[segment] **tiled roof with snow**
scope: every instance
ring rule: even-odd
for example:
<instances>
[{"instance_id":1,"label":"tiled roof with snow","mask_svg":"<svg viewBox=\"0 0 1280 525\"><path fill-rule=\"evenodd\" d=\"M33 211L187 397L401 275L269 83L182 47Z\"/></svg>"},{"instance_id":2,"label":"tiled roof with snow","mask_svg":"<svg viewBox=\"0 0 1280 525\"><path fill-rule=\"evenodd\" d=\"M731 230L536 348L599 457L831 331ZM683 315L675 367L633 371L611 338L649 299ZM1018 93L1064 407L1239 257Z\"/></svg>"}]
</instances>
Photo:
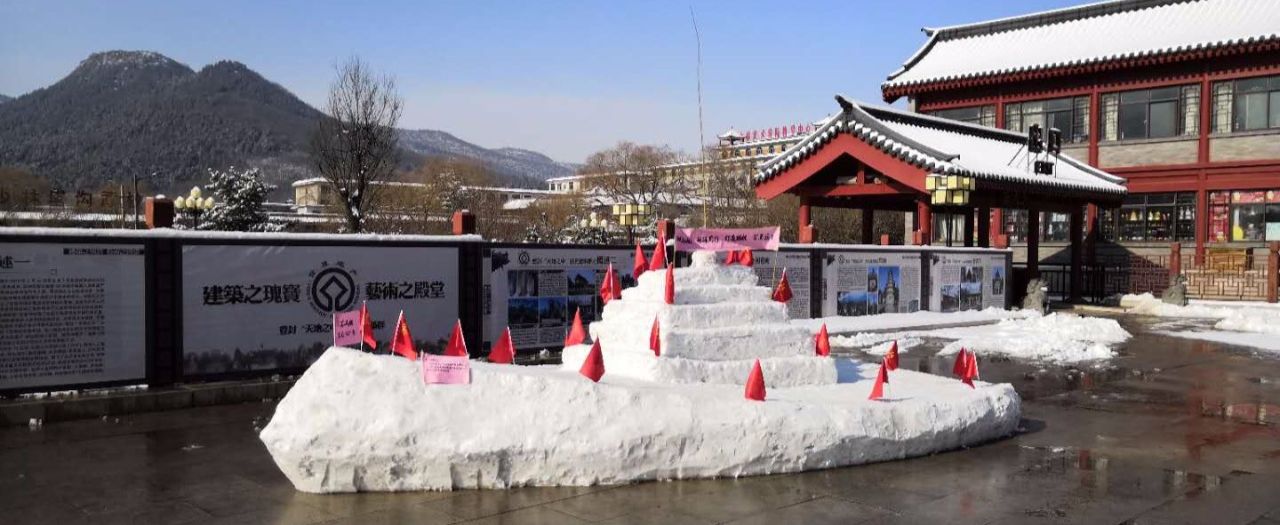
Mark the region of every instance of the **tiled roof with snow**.
<instances>
[{"instance_id":1,"label":"tiled roof with snow","mask_svg":"<svg viewBox=\"0 0 1280 525\"><path fill-rule=\"evenodd\" d=\"M883 87L886 91L907 86L1073 66L1191 51L1201 51L1241 44L1250 44L1280 40L1280 0L1116 0L972 24L925 30L930 39L900 69L889 76Z\"/></svg>"},{"instance_id":2,"label":"tiled roof with snow","mask_svg":"<svg viewBox=\"0 0 1280 525\"><path fill-rule=\"evenodd\" d=\"M1026 139L1022 134L855 102L843 113L832 118L802 140L773 159L760 165L756 178L757 185L767 181L819 151L821 147L842 133L846 133L896 158L933 174L971 176L980 180L1016 182L1029 185L1121 195L1125 193L1124 180L1066 156L1058 156L1055 175L1035 175L1029 167L1035 160L1024 147Z\"/></svg>"}]
</instances>

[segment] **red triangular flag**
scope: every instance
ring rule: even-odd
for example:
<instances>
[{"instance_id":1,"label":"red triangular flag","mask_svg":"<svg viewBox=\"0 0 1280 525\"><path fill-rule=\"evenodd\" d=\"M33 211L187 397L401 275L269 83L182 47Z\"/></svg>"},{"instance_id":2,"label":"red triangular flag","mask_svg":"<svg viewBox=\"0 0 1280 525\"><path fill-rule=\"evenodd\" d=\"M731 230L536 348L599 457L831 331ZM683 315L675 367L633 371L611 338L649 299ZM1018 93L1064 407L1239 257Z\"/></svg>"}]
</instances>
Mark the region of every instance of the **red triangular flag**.
<instances>
[{"instance_id":1,"label":"red triangular flag","mask_svg":"<svg viewBox=\"0 0 1280 525\"><path fill-rule=\"evenodd\" d=\"M459 319L451 334L443 355L450 356L457 356L466 357L469 355L467 349L460 321Z\"/></svg>"},{"instance_id":2,"label":"red triangular flag","mask_svg":"<svg viewBox=\"0 0 1280 525\"><path fill-rule=\"evenodd\" d=\"M875 400L881 399L884 394L884 385L889 382L888 373L885 363L882 361L881 366L879 367L876 379L868 399Z\"/></svg>"},{"instance_id":3,"label":"red triangular flag","mask_svg":"<svg viewBox=\"0 0 1280 525\"><path fill-rule=\"evenodd\" d=\"M675 296L674 271L674 264L668 264L665 279L664 298L665 304L674 304Z\"/></svg>"},{"instance_id":4,"label":"red triangular flag","mask_svg":"<svg viewBox=\"0 0 1280 525\"><path fill-rule=\"evenodd\" d=\"M963 377L968 367L967 358L967 350L962 347L954 360L952 374L958 377Z\"/></svg>"},{"instance_id":5,"label":"red triangular flag","mask_svg":"<svg viewBox=\"0 0 1280 525\"><path fill-rule=\"evenodd\" d=\"M968 353L968 367L971 371L972 375L975 379L980 378L976 356L976 352L970 351Z\"/></svg>"},{"instance_id":6,"label":"red triangular flag","mask_svg":"<svg viewBox=\"0 0 1280 525\"><path fill-rule=\"evenodd\" d=\"M729 251L726 256L724 263L725 266L731 266L739 263L738 254L736 251Z\"/></svg>"},{"instance_id":7,"label":"red triangular flag","mask_svg":"<svg viewBox=\"0 0 1280 525\"><path fill-rule=\"evenodd\" d=\"M622 295L622 285L620 277L620 272L616 271L612 271L611 286L610 289L611 295L611 299L621 299ZM612 266L610 263L610 269L612 270Z\"/></svg>"},{"instance_id":8,"label":"red triangular flag","mask_svg":"<svg viewBox=\"0 0 1280 525\"><path fill-rule=\"evenodd\" d=\"M961 378L962 382L972 388L976 388L973 381L977 376L978 372L977 367L976 358L973 352L968 352L965 361L965 371Z\"/></svg>"},{"instance_id":9,"label":"red triangular flag","mask_svg":"<svg viewBox=\"0 0 1280 525\"><path fill-rule=\"evenodd\" d=\"M665 240L664 236L660 235L657 241L652 257L649 262L650 264L649 269L650 271L661 270L667 266L665 247Z\"/></svg>"},{"instance_id":10,"label":"red triangular flag","mask_svg":"<svg viewBox=\"0 0 1280 525\"><path fill-rule=\"evenodd\" d=\"M885 357L885 363L889 370L892 371L898 369L899 365L899 351L897 342L896 340L892 342L891 347Z\"/></svg>"},{"instance_id":11,"label":"red triangular flag","mask_svg":"<svg viewBox=\"0 0 1280 525\"><path fill-rule=\"evenodd\" d=\"M575 310L575 314L570 332L567 335L565 339L565 347L582 344L586 341L586 332L583 326L580 314L580 310Z\"/></svg>"},{"instance_id":12,"label":"red triangular flag","mask_svg":"<svg viewBox=\"0 0 1280 525\"><path fill-rule=\"evenodd\" d=\"M759 359L756 359L745 386L745 398L756 401L764 401L766 397L766 388L763 374Z\"/></svg>"},{"instance_id":13,"label":"red triangular flag","mask_svg":"<svg viewBox=\"0 0 1280 525\"><path fill-rule=\"evenodd\" d=\"M737 259L739 264L748 267L752 267L754 263L754 259L752 251L750 248L743 248L739 253Z\"/></svg>"},{"instance_id":14,"label":"red triangular flag","mask_svg":"<svg viewBox=\"0 0 1280 525\"><path fill-rule=\"evenodd\" d=\"M361 334L363 344L367 346L371 349L377 349L377 343L373 333L373 325L367 309L367 302L363 302L361 306L360 314Z\"/></svg>"},{"instance_id":15,"label":"red triangular flag","mask_svg":"<svg viewBox=\"0 0 1280 525\"><path fill-rule=\"evenodd\" d=\"M787 277L786 270L784 267L782 275L772 296L772 300L784 303L788 302L793 296Z\"/></svg>"},{"instance_id":16,"label":"red triangular flag","mask_svg":"<svg viewBox=\"0 0 1280 525\"><path fill-rule=\"evenodd\" d=\"M635 250L633 269L633 277L638 280L639 278L647 269L648 264L645 258L643 251L637 242Z\"/></svg>"},{"instance_id":17,"label":"red triangular flag","mask_svg":"<svg viewBox=\"0 0 1280 525\"><path fill-rule=\"evenodd\" d=\"M816 355L825 357L830 355L830 345L828 329L825 323L823 323L815 339Z\"/></svg>"},{"instance_id":18,"label":"red triangular flag","mask_svg":"<svg viewBox=\"0 0 1280 525\"><path fill-rule=\"evenodd\" d=\"M655 315L655 318L651 330L649 342L650 348L653 352L655 356L660 356L661 354L660 328L658 319Z\"/></svg>"},{"instance_id":19,"label":"red triangular flag","mask_svg":"<svg viewBox=\"0 0 1280 525\"><path fill-rule=\"evenodd\" d=\"M605 372L603 357L599 340L595 340L579 371L581 375L590 379L594 382L598 382Z\"/></svg>"},{"instance_id":20,"label":"red triangular flag","mask_svg":"<svg viewBox=\"0 0 1280 525\"><path fill-rule=\"evenodd\" d=\"M491 349L488 359L490 363L511 364L514 360L514 348L509 327L507 327L503 334Z\"/></svg>"},{"instance_id":21,"label":"red triangular flag","mask_svg":"<svg viewBox=\"0 0 1280 525\"><path fill-rule=\"evenodd\" d=\"M610 264L606 272L602 278L599 291L599 295L601 298L603 303L606 304L613 298L612 286L614 281L612 264Z\"/></svg>"},{"instance_id":22,"label":"red triangular flag","mask_svg":"<svg viewBox=\"0 0 1280 525\"><path fill-rule=\"evenodd\" d=\"M414 343L407 324L403 311L401 311L396 325L392 342L392 351L405 357L414 360L418 359L418 354L414 347Z\"/></svg>"}]
</instances>

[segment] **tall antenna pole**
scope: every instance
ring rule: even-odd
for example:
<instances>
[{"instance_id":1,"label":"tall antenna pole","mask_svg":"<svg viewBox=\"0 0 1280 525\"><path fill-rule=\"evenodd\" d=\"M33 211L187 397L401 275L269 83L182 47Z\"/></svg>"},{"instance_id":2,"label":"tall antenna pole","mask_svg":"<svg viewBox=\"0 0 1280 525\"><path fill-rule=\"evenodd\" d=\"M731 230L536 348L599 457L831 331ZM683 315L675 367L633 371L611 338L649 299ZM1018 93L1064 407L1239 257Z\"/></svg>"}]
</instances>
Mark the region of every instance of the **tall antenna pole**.
<instances>
[{"instance_id":1,"label":"tall antenna pole","mask_svg":"<svg viewBox=\"0 0 1280 525\"><path fill-rule=\"evenodd\" d=\"M700 163L703 171L703 188L702 203L703 219L702 224L704 228L708 226L709 180L711 173L707 171L705 149L703 122L702 87L701 79L702 67L701 44L700 35L692 5L689 5L691 19L697 46L697 85L699 140L698 142Z\"/></svg>"}]
</instances>

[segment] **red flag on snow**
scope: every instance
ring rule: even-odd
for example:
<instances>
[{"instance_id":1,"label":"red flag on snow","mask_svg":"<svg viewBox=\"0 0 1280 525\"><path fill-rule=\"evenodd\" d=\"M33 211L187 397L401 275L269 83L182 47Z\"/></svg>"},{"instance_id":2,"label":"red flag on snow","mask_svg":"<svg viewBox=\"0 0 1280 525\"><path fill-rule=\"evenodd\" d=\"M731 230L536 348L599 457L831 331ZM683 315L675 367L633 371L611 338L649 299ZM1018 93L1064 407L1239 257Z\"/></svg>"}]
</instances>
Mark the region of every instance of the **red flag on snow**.
<instances>
[{"instance_id":1,"label":"red flag on snow","mask_svg":"<svg viewBox=\"0 0 1280 525\"><path fill-rule=\"evenodd\" d=\"M622 285L620 277L620 272L613 270L612 274L610 290L611 294L611 299L621 299L622 295ZM612 264L610 264L610 268L612 271Z\"/></svg>"},{"instance_id":2,"label":"red flag on snow","mask_svg":"<svg viewBox=\"0 0 1280 525\"><path fill-rule=\"evenodd\" d=\"M889 382L888 373L886 364L883 361L878 371L876 379L868 399L877 400L882 398L884 394L884 385Z\"/></svg>"},{"instance_id":3,"label":"red flag on snow","mask_svg":"<svg viewBox=\"0 0 1280 525\"><path fill-rule=\"evenodd\" d=\"M738 263L744 266L748 267L752 267L754 263L754 259L752 251L750 248L743 248L739 253L737 257Z\"/></svg>"},{"instance_id":4,"label":"red flag on snow","mask_svg":"<svg viewBox=\"0 0 1280 525\"><path fill-rule=\"evenodd\" d=\"M661 354L660 330L658 318L655 315L655 318L651 330L649 341L649 345L655 356L660 356Z\"/></svg>"},{"instance_id":5,"label":"red flag on snow","mask_svg":"<svg viewBox=\"0 0 1280 525\"><path fill-rule=\"evenodd\" d=\"M978 371L975 353L969 351L965 360L965 370L961 378L962 382L966 384L972 388L976 388L973 382L974 379L978 377Z\"/></svg>"},{"instance_id":6,"label":"red flag on snow","mask_svg":"<svg viewBox=\"0 0 1280 525\"><path fill-rule=\"evenodd\" d=\"M674 271L674 265L672 264L667 265L667 270L665 278L664 298L665 304L674 304L675 296Z\"/></svg>"},{"instance_id":7,"label":"red flag on snow","mask_svg":"<svg viewBox=\"0 0 1280 525\"><path fill-rule=\"evenodd\" d=\"M601 298L603 303L606 304L613 298L613 293L612 288L614 280L613 277L613 268L611 263L606 272L602 278L599 291L599 295Z\"/></svg>"},{"instance_id":8,"label":"red flag on snow","mask_svg":"<svg viewBox=\"0 0 1280 525\"><path fill-rule=\"evenodd\" d=\"M729 251L726 256L724 263L725 266L731 266L735 264L739 264L738 251Z\"/></svg>"},{"instance_id":9,"label":"red flag on snow","mask_svg":"<svg viewBox=\"0 0 1280 525\"><path fill-rule=\"evenodd\" d=\"M653 254L649 262L649 270L652 271L661 270L667 266L665 247L665 243L666 241L664 235L659 235Z\"/></svg>"},{"instance_id":10,"label":"red flag on snow","mask_svg":"<svg viewBox=\"0 0 1280 525\"><path fill-rule=\"evenodd\" d=\"M363 343L371 349L376 349L377 345L376 339L374 338L372 321L369 315L366 302L361 305L360 315L361 335Z\"/></svg>"},{"instance_id":11,"label":"red flag on snow","mask_svg":"<svg viewBox=\"0 0 1280 525\"><path fill-rule=\"evenodd\" d=\"M565 339L565 347L582 344L586 341L586 332L583 326L580 314L580 310L575 310L575 314L570 332L567 335Z\"/></svg>"},{"instance_id":12,"label":"red flag on snow","mask_svg":"<svg viewBox=\"0 0 1280 525\"><path fill-rule=\"evenodd\" d=\"M823 323L820 330L816 336L815 341L816 355L825 357L830 355L830 345L828 329L825 323Z\"/></svg>"},{"instance_id":13,"label":"red flag on snow","mask_svg":"<svg viewBox=\"0 0 1280 525\"><path fill-rule=\"evenodd\" d=\"M640 246L637 242L635 250L633 269L633 277L638 280L640 276L647 269L648 263Z\"/></svg>"},{"instance_id":14,"label":"red flag on snow","mask_svg":"<svg viewBox=\"0 0 1280 525\"><path fill-rule=\"evenodd\" d=\"M766 397L766 388L763 374L759 359L756 359L745 386L745 398L756 401L764 401Z\"/></svg>"},{"instance_id":15,"label":"red flag on snow","mask_svg":"<svg viewBox=\"0 0 1280 525\"><path fill-rule=\"evenodd\" d=\"M490 363L510 364L514 362L514 348L509 327L507 327L503 334L492 348L488 358Z\"/></svg>"},{"instance_id":16,"label":"red flag on snow","mask_svg":"<svg viewBox=\"0 0 1280 525\"><path fill-rule=\"evenodd\" d=\"M455 326L444 351L444 355L449 356L456 356L465 357L469 356L460 321L459 319Z\"/></svg>"},{"instance_id":17,"label":"red flag on snow","mask_svg":"<svg viewBox=\"0 0 1280 525\"><path fill-rule=\"evenodd\" d=\"M894 340L886 356L884 361L889 370L892 371L898 369L899 365L899 350L897 341Z\"/></svg>"},{"instance_id":18,"label":"red flag on snow","mask_svg":"<svg viewBox=\"0 0 1280 525\"><path fill-rule=\"evenodd\" d=\"M788 302L793 296L787 277L786 269L784 268L780 279L775 290L772 295L772 300L784 303Z\"/></svg>"},{"instance_id":19,"label":"red flag on snow","mask_svg":"<svg viewBox=\"0 0 1280 525\"><path fill-rule=\"evenodd\" d=\"M403 311L401 311L395 327L392 343L392 351L407 358L415 360L418 358L418 354L414 347L413 339L410 333Z\"/></svg>"},{"instance_id":20,"label":"red flag on snow","mask_svg":"<svg viewBox=\"0 0 1280 525\"><path fill-rule=\"evenodd\" d=\"M968 367L967 355L968 351L962 347L954 360L952 374L958 377L963 377Z\"/></svg>"},{"instance_id":21,"label":"red flag on snow","mask_svg":"<svg viewBox=\"0 0 1280 525\"><path fill-rule=\"evenodd\" d=\"M605 370L600 341L597 339L593 344L579 371L581 375L590 379L594 382L598 382L604 374Z\"/></svg>"}]
</instances>

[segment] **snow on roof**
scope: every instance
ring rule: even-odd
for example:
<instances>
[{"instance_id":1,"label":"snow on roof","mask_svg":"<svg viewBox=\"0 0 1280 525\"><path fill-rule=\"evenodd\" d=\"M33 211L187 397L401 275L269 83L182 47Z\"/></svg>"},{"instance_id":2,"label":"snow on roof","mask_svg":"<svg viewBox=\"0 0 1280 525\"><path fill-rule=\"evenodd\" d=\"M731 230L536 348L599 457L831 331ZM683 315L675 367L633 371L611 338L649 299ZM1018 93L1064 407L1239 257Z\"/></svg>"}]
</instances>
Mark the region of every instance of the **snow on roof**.
<instances>
[{"instance_id":1,"label":"snow on roof","mask_svg":"<svg viewBox=\"0 0 1280 525\"><path fill-rule=\"evenodd\" d=\"M886 89L934 82L1063 67L1188 51L1197 51L1239 44L1277 40L1280 36L1280 0L1115 0L971 24L924 30L930 38L899 70L891 74L882 86Z\"/></svg>"},{"instance_id":2,"label":"snow on roof","mask_svg":"<svg viewBox=\"0 0 1280 525\"><path fill-rule=\"evenodd\" d=\"M731 127L725 132L719 135L718 138L723 140L732 139L739 139L743 138L743 135L735 129Z\"/></svg>"},{"instance_id":3,"label":"snow on roof","mask_svg":"<svg viewBox=\"0 0 1280 525\"><path fill-rule=\"evenodd\" d=\"M1059 156L1055 175L1035 175L1028 167L1034 160L1024 147L1026 138L1018 133L948 120L890 108L845 101L841 98L842 104L849 104L848 109L775 158L762 164L756 177L757 184L767 181L813 154L840 133L848 133L890 155L930 173L945 175L964 175L986 180L1019 182L1024 184L1116 194L1125 194L1124 179L1089 166L1067 156Z\"/></svg>"}]
</instances>

